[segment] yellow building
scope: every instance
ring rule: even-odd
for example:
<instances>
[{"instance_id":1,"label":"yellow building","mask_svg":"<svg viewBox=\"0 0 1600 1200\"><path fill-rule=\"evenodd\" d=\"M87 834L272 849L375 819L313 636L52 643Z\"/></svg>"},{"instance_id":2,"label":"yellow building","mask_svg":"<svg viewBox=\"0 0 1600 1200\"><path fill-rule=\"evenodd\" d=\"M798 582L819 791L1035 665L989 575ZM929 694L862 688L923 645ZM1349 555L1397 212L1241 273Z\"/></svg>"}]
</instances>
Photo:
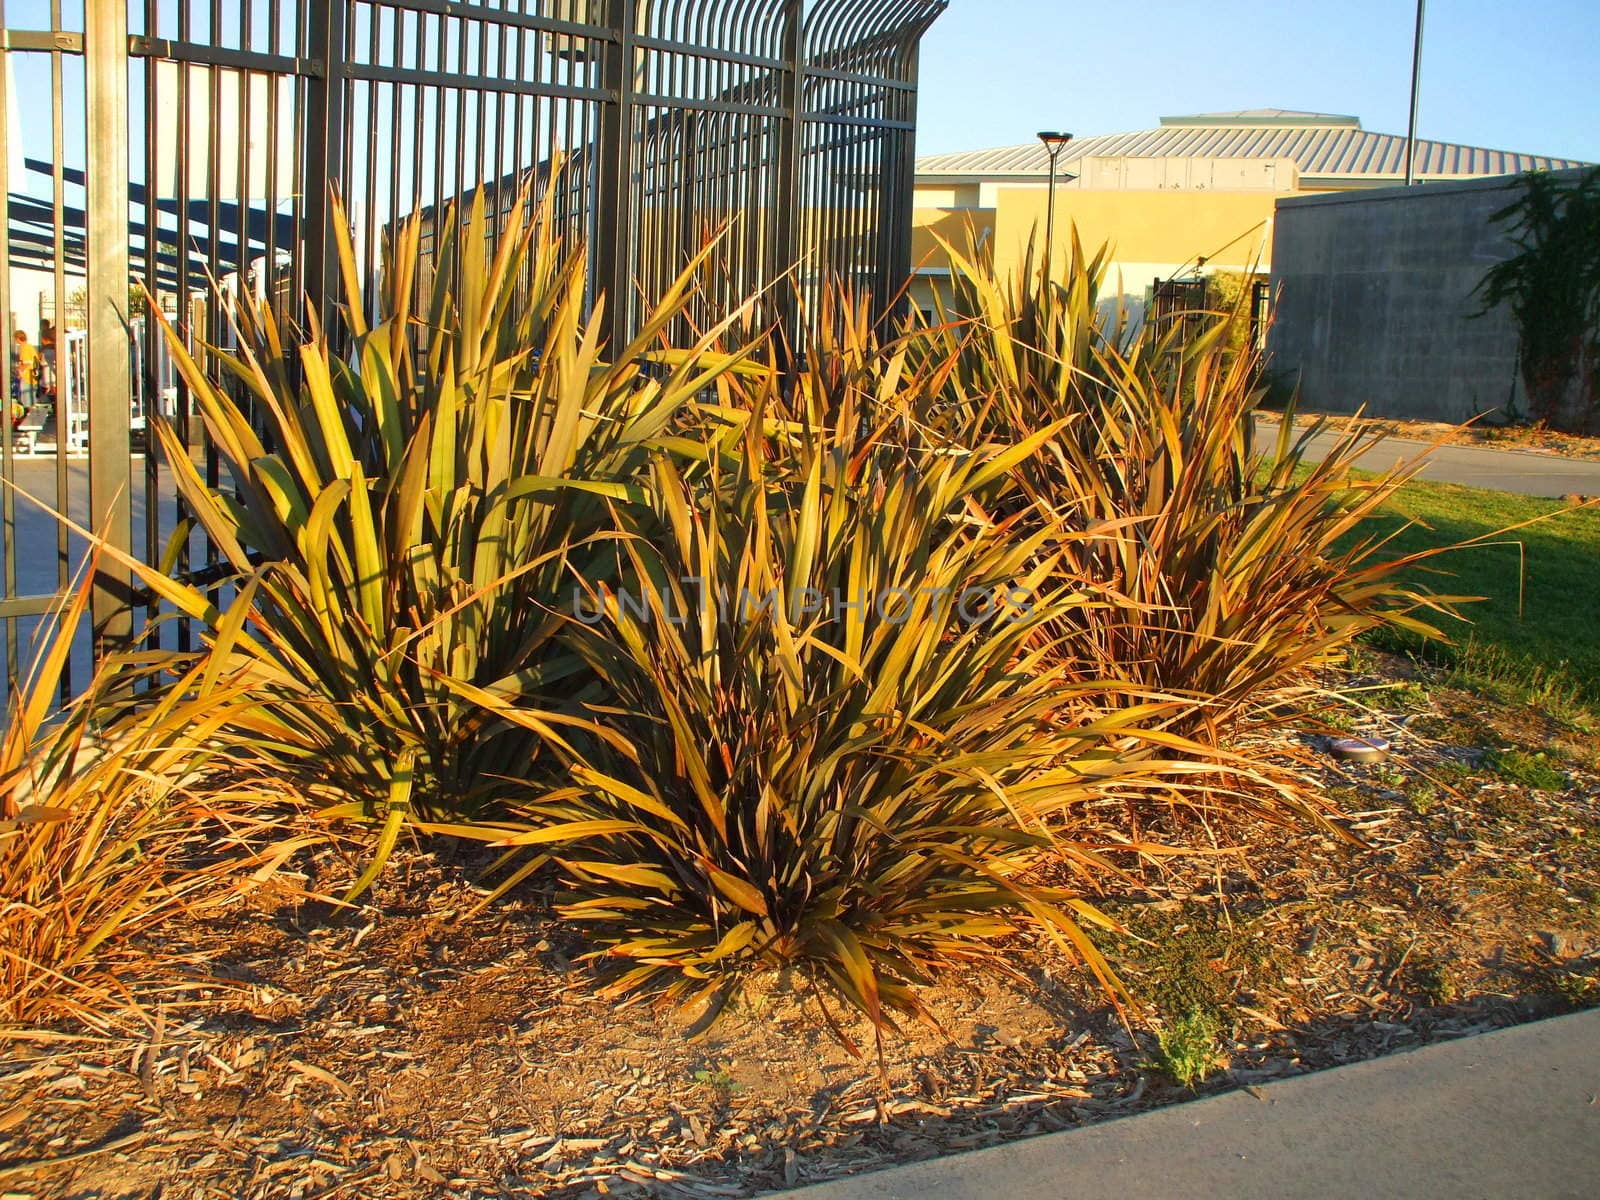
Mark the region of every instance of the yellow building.
<instances>
[{"instance_id":1,"label":"yellow building","mask_svg":"<svg viewBox=\"0 0 1600 1200\"><path fill-rule=\"evenodd\" d=\"M1119 292L1131 316L1140 317L1157 281L1190 278L1220 270L1266 274L1270 269L1274 205L1281 196L1401 184L1404 178L1404 137L1365 131L1356 117L1271 109L1163 118L1156 129L1073 139L1059 155L1056 200L1056 263L1062 262L1074 224L1087 250L1108 242L1113 252L1106 298ZM977 237L991 243L1001 273L1017 270L1031 237L1042 241L1048 198L1048 154L1038 141L1018 146L922 157L917 161L913 253L917 276L912 301L925 307L948 268L935 235L962 246L969 225ZM1584 165L1573 161L1421 140L1416 145L1416 174L1421 182L1455 180Z\"/></svg>"}]
</instances>

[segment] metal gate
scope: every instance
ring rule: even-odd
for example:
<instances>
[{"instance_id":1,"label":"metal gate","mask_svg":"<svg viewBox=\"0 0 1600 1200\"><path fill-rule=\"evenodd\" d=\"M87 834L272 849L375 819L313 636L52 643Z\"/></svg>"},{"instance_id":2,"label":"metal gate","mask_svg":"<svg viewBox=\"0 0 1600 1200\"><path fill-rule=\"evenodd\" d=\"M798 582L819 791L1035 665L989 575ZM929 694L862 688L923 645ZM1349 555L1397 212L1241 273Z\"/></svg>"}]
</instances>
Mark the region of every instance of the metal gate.
<instances>
[{"instance_id":1,"label":"metal gate","mask_svg":"<svg viewBox=\"0 0 1600 1200\"><path fill-rule=\"evenodd\" d=\"M1267 339L1272 317L1272 292L1270 279L1258 278L1251 281L1248 339L1250 348L1257 354L1264 357L1267 349Z\"/></svg>"},{"instance_id":2,"label":"metal gate","mask_svg":"<svg viewBox=\"0 0 1600 1200\"><path fill-rule=\"evenodd\" d=\"M1164 338L1176 329L1183 329L1185 342L1195 333L1207 318L1208 284L1204 277L1156 279L1153 285L1150 316L1157 338Z\"/></svg>"},{"instance_id":3,"label":"metal gate","mask_svg":"<svg viewBox=\"0 0 1600 1200\"><path fill-rule=\"evenodd\" d=\"M21 329L56 362L25 389L0 432L5 677L18 671L29 631L68 585L84 547L25 493L154 562L181 514L159 459L137 437L149 412L170 418L215 486L219 469L144 306L157 303L204 362L202 343L227 339L215 289L251 288L297 320L308 303L330 316L337 276L331 185L344 197L361 270L375 271L385 230L414 214L434 234L450 204L482 189L497 214L526 179L555 188L568 234L587 245L596 291L607 291L611 336L620 338L715 229L724 227L700 321L766 287L762 316L797 334L797 310L826 278L840 277L869 294L880 312L896 304L908 270L918 42L948 0L80 0L1 0L0 179L9 217L0 227L0 364L9 380L27 352L12 337ZM138 598L126 570L102 562L93 603L97 637L116 640L132 632ZM174 570L197 572L216 555L200 542L180 547Z\"/></svg>"}]
</instances>

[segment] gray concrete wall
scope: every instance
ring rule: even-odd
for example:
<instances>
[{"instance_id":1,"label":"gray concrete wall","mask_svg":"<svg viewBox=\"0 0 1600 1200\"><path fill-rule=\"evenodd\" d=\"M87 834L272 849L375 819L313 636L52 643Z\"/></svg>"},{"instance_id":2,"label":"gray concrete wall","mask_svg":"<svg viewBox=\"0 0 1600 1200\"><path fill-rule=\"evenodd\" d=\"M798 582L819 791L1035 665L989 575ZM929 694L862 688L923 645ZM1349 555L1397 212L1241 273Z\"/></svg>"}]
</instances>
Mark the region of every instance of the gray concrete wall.
<instances>
[{"instance_id":1,"label":"gray concrete wall","mask_svg":"<svg viewBox=\"0 0 1600 1200\"><path fill-rule=\"evenodd\" d=\"M1271 274L1277 301L1270 339L1271 367L1289 382L1299 381L1303 410L1349 413L1364 405L1370 415L1460 422L1514 400L1525 411L1526 401L1516 370L1517 335L1509 313L1501 310L1473 319L1479 305L1471 295L1487 269L1513 252L1510 241L1488 217L1517 197L1516 176L1281 199L1277 201Z\"/></svg>"}]
</instances>

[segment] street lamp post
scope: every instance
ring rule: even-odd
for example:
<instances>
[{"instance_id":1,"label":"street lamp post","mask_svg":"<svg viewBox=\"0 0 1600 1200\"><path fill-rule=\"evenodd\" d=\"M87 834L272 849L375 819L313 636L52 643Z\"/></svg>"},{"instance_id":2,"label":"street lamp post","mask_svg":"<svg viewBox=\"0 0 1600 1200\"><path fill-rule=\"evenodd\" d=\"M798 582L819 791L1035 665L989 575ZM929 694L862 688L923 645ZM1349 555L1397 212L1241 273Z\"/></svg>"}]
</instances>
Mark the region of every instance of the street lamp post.
<instances>
[{"instance_id":1,"label":"street lamp post","mask_svg":"<svg viewBox=\"0 0 1600 1200\"><path fill-rule=\"evenodd\" d=\"M1044 145L1049 158L1049 176L1047 208L1046 242L1043 261L1043 278L1047 285L1051 279L1056 197L1057 168L1059 156L1074 136L1069 132L1041 131L1036 135Z\"/></svg>"},{"instance_id":2,"label":"street lamp post","mask_svg":"<svg viewBox=\"0 0 1600 1200\"><path fill-rule=\"evenodd\" d=\"M1420 73L1423 39L1425 0L1417 0L1414 36L1408 132L1405 147L1405 185L1409 187L1415 182L1415 150L1419 105Z\"/></svg>"}]
</instances>

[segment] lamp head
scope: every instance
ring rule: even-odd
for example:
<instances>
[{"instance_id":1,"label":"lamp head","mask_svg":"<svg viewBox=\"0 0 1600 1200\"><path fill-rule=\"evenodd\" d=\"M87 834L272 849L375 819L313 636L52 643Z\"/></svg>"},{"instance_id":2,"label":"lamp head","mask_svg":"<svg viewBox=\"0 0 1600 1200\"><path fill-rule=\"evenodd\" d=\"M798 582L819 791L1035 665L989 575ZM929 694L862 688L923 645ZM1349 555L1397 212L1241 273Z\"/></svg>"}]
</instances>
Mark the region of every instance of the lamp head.
<instances>
[{"instance_id":1,"label":"lamp head","mask_svg":"<svg viewBox=\"0 0 1600 1200\"><path fill-rule=\"evenodd\" d=\"M1041 131L1036 136L1048 148L1055 150L1073 140L1073 134L1067 132Z\"/></svg>"}]
</instances>

